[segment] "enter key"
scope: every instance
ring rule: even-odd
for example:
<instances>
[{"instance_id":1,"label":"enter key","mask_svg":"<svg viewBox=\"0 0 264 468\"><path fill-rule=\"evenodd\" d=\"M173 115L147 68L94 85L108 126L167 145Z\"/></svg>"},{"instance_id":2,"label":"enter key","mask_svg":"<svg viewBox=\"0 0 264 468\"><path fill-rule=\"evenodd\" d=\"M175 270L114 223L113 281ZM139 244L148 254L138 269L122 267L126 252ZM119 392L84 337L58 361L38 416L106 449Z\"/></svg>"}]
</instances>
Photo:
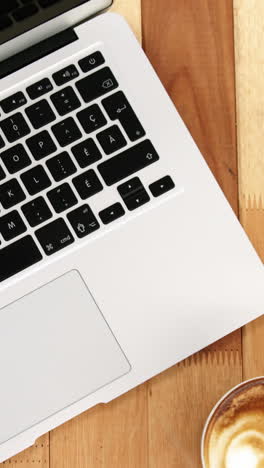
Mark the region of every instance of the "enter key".
<instances>
[{"instance_id":1,"label":"enter key","mask_svg":"<svg viewBox=\"0 0 264 468\"><path fill-rule=\"evenodd\" d=\"M145 131L123 92L119 91L104 100L103 99L102 103L107 113L112 120L119 120L124 129L131 141L135 141L146 135Z\"/></svg>"}]
</instances>

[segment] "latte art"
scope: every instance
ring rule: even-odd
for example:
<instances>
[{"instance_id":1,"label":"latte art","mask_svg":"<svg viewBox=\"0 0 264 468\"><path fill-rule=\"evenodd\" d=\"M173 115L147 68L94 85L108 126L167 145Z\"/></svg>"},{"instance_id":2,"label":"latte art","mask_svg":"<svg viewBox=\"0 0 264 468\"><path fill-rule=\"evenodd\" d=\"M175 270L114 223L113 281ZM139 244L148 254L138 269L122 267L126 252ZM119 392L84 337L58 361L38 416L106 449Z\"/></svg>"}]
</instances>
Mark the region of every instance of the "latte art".
<instances>
[{"instance_id":1,"label":"latte art","mask_svg":"<svg viewBox=\"0 0 264 468\"><path fill-rule=\"evenodd\" d=\"M264 468L264 379L249 382L236 389L224 399L216 410L209 424L204 443L204 456L206 468Z\"/></svg>"},{"instance_id":2,"label":"latte art","mask_svg":"<svg viewBox=\"0 0 264 468\"><path fill-rule=\"evenodd\" d=\"M226 457L226 468L264 468L264 437L262 433L256 431L248 430L241 434L236 437L234 437L227 450Z\"/></svg>"}]
</instances>

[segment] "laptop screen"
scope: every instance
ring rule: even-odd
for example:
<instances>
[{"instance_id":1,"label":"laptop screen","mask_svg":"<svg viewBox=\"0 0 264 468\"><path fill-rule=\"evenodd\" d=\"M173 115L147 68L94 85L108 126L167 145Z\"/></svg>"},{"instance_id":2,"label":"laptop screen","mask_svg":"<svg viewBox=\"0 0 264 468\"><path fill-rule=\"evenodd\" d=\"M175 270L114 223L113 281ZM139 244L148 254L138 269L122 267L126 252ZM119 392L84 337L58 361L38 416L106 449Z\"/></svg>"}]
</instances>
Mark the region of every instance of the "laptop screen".
<instances>
[{"instance_id":1,"label":"laptop screen","mask_svg":"<svg viewBox=\"0 0 264 468\"><path fill-rule=\"evenodd\" d=\"M88 3L92 0L0 0L0 46L5 43L38 26L85 3ZM1 47L0 49L0 61L1 59Z\"/></svg>"}]
</instances>

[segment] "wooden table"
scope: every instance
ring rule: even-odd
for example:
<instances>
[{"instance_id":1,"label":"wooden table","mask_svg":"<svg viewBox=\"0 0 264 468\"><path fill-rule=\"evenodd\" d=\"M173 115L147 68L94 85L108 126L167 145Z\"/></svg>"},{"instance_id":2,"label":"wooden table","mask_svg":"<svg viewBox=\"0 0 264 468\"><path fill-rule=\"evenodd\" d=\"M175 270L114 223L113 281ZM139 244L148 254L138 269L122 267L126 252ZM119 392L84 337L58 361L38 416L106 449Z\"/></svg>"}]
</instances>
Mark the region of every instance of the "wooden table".
<instances>
[{"instance_id":1,"label":"wooden table","mask_svg":"<svg viewBox=\"0 0 264 468\"><path fill-rule=\"evenodd\" d=\"M264 127L263 29L264 5L262 0L158 0L117 0L116 9L125 14L140 40L141 36L141 12L143 45L150 59L230 202L264 261ZM212 406L225 391L242 380L264 373L262 346L264 331L264 319L262 318L236 332L106 406L98 406L39 439L35 446L4 464L10 467L77 468L200 468L199 444L203 424Z\"/></svg>"}]
</instances>

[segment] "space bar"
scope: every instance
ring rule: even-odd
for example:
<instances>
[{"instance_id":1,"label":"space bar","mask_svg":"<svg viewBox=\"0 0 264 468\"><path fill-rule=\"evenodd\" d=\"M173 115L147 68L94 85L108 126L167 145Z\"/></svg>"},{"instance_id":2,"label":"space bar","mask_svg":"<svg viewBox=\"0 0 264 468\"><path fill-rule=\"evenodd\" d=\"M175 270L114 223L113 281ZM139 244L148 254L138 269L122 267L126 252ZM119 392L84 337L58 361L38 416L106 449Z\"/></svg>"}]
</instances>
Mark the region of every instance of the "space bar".
<instances>
[{"instance_id":1,"label":"space bar","mask_svg":"<svg viewBox=\"0 0 264 468\"><path fill-rule=\"evenodd\" d=\"M150 140L146 140L129 149L115 156L100 164L99 163L98 169L106 184L109 186L125 178L159 160L159 157L155 149Z\"/></svg>"},{"instance_id":2,"label":"space bar","mask_svg":"<svg viewBox=\"0 0 264 468\"><path fill-rule=\"evenodd\" d=\"M27 236L7 246L0 250L0 282L1 282L22 271L36 263L42 259L42 256L34 241L31 236Z\"/></svg>"}]
</instances>

